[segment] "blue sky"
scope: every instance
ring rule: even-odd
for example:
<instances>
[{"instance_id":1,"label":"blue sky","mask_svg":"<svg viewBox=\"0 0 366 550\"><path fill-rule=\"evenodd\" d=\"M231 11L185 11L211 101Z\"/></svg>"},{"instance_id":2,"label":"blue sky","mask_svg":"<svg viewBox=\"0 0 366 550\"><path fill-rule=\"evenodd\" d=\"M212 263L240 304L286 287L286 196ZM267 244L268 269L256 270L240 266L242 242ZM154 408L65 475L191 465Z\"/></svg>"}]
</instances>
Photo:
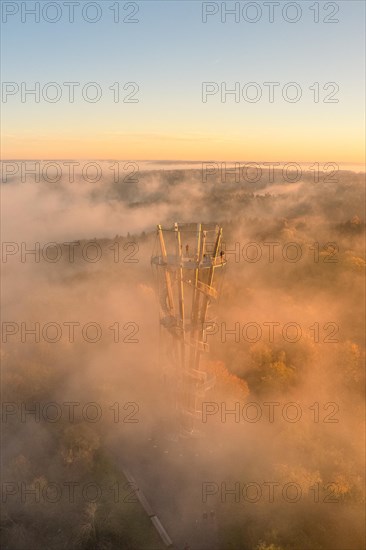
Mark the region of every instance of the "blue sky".
<instances>
[{"instance_id":1,"label":"blue sky","mask_svg":"<svg viewBox=\"0 0 366 550\"><path fill-rule=\"evenodd\" d=\"M150 0L139 2L138 24L113 23L112 1L101 1L102 19L94 24L84 22L80 16L82 1L75 11L75 23L69 23L64 5L61 20L53 24L43 21L36 23L28 15L26 24L21 22L19 13L11 17L3 26L3 45L2 81L35 83L78 81L82 83L96 81L103 87L103 99L97 104L86 103L78 93L75 105L70 105L65 99L56 104L27 102L23 105L18 97L10 98L2 107L4 117L3 133L12 135L14 152L21 141L21 133L39 140L39 147L46 146L59 136L64 140L77 136L81 139L94 131L97 140L126 139L127 135L141 136L141 155L146 152L146 140L161 136L171 137L179 148L179 139L193 137L192 153L199 139L226 140L225 152L233 139L236 149L241 141L248 148L247 132L251 132L259 144L258 127L268 138L264 147L267 156L271 154L270 143L283 133L284 148L292 132L296 141L303 147L303 139L298 132L310 139L314 127L318 127L330 149L336 131L342 141L347 135L345 160L352 159L349 140L355 140L354 162L362 147L364 80L364 4L361 0L330 3L340 5L337 24L314 23L313 2L301 1L302 17L299 22L291 24L283 20L281 10L286 1L276 8L274 23L269 23L267 10L261 1L256 3L264 10L258 23L234 22L234 16L229 16L226 23L221 22L219 13L208 18L206 25L202 23L202 1L160 1ZM263 100L255 104L229 102L221 103L218 94L203 105L201 98L201 86L205 82L227 82L228 89L234 83L277 81L282 84L292 81L299 83L303 90L303 98L296 105L285 102L279 97L273 105ZM107 87L117 81L122 83L136 81L140 87L138 105L115 104ZM312 93L308 88L313 82L337 82L340 88L338 104L313 103ZM319 2L321 19L332 13L328 2ZM336 157L342 150L342 142L334 143ZM128 13L122 9L128 3L120 2L122 14ZM236 2L226 2L227 8L232 8ZM29 8L36 2L27 2ZM140 151L136 144L136 157Z\"/></svg>"}]
</instances>

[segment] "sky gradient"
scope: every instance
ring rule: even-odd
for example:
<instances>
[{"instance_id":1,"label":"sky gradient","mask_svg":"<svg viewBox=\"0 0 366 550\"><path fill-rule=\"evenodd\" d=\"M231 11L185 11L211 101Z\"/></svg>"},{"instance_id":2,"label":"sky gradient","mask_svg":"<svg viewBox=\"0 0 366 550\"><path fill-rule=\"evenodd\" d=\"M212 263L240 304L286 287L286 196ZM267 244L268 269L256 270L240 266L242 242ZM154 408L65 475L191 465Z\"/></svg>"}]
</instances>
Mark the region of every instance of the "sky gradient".
<instances>
[{"instance_id":1,"label":"sky gradient","mask_svg":"<svg viewBox=\"0 0 366 550\"><path fill-rule=\"evenodd\" d=\"M83 1L75 8L75 23L68 22L68 10L63 5L61 21L49 24L42 16L39 24L28 14L23 24L20 12L9 16L2 26L2 80L31 88L39 81L41 89L49 82L56 82L62 91L61 100L52 104L41 97L38 104L30 94L21 102L21 91L7 97L2 94L2 159L55 159L74 158L97 159L150 159L231 160L363 163L364 159L364 78L365 4L361 1L329 3L339 6L338 23L324 23L323 18L333 16L326 2L319 2L320 23L314 23L313 2L298 2L302 9L301 19L296 23L285 22L281 11L285 1L276 8L274 23L270 23L267 8L259 1L263 14L257 23L248 23L241 14L238 23L228 14L226 24L221 21L220 2L210 4L219 12L202 23L202 3L198 1L138 1L137 23L115 22L110 7L117 2L104 1L99 3L102 18L94 24L83 21L80 12ZM81 89L88 82L97 82L103 94L98 103L89 103L82 98ZM295 81L302 91L302 98L294 104L282 98L283 85ZM243 85L254 81L264 94L256 104L245 100L242 95ZM137 82L139 90L134 97L138 102L124 104L123 99L132 89L122 90L127 82ZM231 94L222 102L220 96L221 87L233 88L237 81L241 94L237 103ZM217 83L218 92L202 101L202 82ZM339 103L324 103L323 99L335 88L322 89L327 82L335 82L340 90L333 96ZM73 103L69 103L69 91L63 82L79 82ZM120 19L134 11L133 3L120 2ZM277 82L273 104L268 101L269 89L264 82ZM114 102L114 92L108 88L116 82L120 83L120 102ZM319 102L314 101L315 90L308 88L319 82ZM26 2L30 9L36 2ZM236 2L226 2L231 9ZM49 18L55 16L50 7ZM92 7L88 13L93 17Z\"/></svg>"}]
</instances>

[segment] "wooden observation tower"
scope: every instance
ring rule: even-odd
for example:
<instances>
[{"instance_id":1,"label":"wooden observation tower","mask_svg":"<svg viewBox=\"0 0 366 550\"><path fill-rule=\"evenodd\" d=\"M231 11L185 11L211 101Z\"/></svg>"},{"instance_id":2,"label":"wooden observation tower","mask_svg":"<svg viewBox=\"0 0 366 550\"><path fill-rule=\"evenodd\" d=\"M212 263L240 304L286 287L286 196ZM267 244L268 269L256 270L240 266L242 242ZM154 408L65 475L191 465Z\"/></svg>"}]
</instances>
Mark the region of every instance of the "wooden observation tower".
<instances>
[{"instance_id":1,"label":"wooden observation tower","mask_svg":"<svg viewBox=\"0 0 366 550\"><path fill-rule=\"evenodd\" d=\"M160 315L160 326L165 337L165 350L166 376L169 381L180 425L179 432L182 437L189 437L197 435L196 420L201 418L200 402L205 392L215 384L215 377L203 371L200 365L201 353L209 351L205 333L206 325L214 320L209 318L210 304L217 300L222 276L215 273L222 272L226 264L225 256L221 249L222 228L213 223L181 224L175 223L172 229L163 229L161 225L157 225L157 247L151 259L152 266L156 269Z\"/></svg>"}]
</instances>

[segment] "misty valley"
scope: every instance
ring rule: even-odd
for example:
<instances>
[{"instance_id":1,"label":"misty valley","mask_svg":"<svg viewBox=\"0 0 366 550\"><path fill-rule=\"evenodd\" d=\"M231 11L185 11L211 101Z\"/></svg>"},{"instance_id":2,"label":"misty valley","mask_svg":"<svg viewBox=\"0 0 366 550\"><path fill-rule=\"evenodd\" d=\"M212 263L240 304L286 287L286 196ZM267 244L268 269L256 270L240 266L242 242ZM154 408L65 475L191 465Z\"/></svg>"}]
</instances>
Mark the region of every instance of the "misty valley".
<instances>
[{"instance_id":1,"label":"misty valley","mask_svg":"<svg viewBox=\"0 0 366 550\"><path fill-rule=\"evenodd\" d=\"M3 454L1 531L4 549L157 550L169 547L184 550L364 550L364 364L365 352L364 307L364 174L342 169L328 181L329 171L306 170L291 184L276 167L255 181L237 180L235 171L222 175L219 169L208 172L195 167L141 163L131 182L118 177L108 161L99 162L102 178L88 182L77 166L71 182L67 172L53 184L42 176L21 178L21 171L7 172L7 182L2 184L3 218L2 253L2 410Z\"/></svg>"}]
</instances>

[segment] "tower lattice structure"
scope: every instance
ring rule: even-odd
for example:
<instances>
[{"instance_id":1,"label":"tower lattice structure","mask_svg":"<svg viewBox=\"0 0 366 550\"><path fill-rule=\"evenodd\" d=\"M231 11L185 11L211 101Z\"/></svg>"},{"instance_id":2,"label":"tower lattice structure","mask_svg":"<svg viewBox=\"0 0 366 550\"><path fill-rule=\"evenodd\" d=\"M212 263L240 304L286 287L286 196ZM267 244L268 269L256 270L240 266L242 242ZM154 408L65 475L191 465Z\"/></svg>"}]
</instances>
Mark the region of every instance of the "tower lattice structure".
<instances>
[{"instance_id":1,"label":"tower lattice structure","mask_svg":"<svg viewBox=\"0 0 366 550\"><path fill-rule=\"evenodd\" d=\"M197 434L196 421L201 417L200 402L206 391L215 384L215 376L204 371L201 366L201 353L210 350L206 338L206 328L213 319L209 319L210 305L218 299L222 276L216 275L217 270L222 271L226 264L225 254L221 251L222 237L222 228L213 223L181 224L175 223L172 229L163 229L161 225L157 225L157 247L151 259L152 266L156 269L160 315L160 325L166 338L165 355L169 373L168 377L172 380L171 389L179 419L181 436L193 436Z\"/></svg>"}]
</instances>

